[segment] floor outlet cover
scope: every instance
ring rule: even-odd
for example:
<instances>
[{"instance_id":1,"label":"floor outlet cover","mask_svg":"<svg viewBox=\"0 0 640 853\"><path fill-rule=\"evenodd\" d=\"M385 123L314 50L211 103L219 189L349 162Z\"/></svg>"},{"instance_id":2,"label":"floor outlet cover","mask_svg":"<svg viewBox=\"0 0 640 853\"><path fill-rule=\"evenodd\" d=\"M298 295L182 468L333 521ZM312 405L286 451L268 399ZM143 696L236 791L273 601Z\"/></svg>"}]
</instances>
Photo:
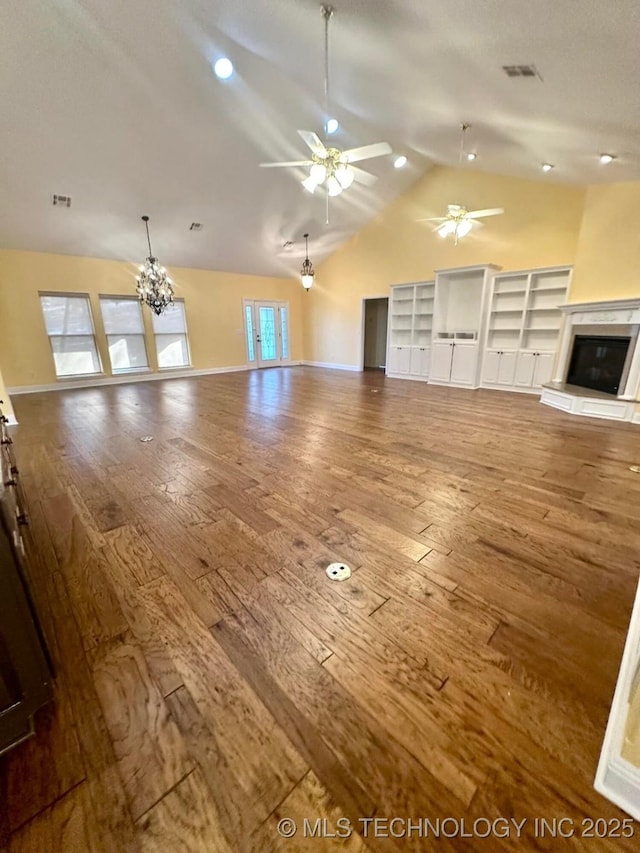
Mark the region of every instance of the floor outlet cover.
<instances>
[{"instance_id":1,"label":"floor outlet cover","mask_svg":"<svg viewBox=\"0 0 640 853\"><path fill-rule=\"evenodd\" d=\"M351 575L351 571L350 567L343 563L331 563L326 569L326 574L331 580L342 581L348 579Z\"/></svg>"}]
</instances>

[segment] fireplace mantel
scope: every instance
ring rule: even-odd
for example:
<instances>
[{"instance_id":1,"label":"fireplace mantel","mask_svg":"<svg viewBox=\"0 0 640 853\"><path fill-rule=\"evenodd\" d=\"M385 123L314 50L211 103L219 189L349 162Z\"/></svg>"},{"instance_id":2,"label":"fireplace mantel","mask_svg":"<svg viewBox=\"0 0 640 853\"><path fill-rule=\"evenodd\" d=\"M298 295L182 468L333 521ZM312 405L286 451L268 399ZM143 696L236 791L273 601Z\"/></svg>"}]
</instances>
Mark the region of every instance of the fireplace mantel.
<instances>
[{"instance_id":1,"label":"fireplace mantel","mask_svg":"<svg viewBox=\"0 0 640 853\"><path fill-rule=\"evenodd\" d=\"M541 402L574 414L640 423L640 413L636 413L636 403L640 402L640 302L640 298L583 303L572 303L559 307L565 316L553 381L543 388ZM602 327L602 332L611 335L631 336L630 355L623 384L617 396L611 395L599 395L597 399L588 390L565 385L575 336L593 327Z\"/></svg>"},{"instance_id":2,"label":"fireplace mantel","mask_svg":"<svg viewBox=\"0 0 640 853\"><path fill-rule=\"evenodd\" d=\"M586 324L591 325L605 324L616 325L620 324L629 325L640 324L640 298L629 300L615 300L593 303L576 303L560 306L560 310L569 318L572 325Z\"/></svg>"}]
</instances>

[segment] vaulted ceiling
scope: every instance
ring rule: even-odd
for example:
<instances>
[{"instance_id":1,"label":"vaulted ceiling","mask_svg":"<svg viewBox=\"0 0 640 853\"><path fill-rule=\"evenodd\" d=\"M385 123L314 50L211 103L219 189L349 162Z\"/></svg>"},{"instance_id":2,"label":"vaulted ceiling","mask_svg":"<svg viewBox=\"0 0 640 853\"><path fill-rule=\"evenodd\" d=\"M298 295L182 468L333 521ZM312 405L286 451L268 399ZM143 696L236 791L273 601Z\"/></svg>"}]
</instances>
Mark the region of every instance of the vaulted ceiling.
<instances>
[{"instance_id":1,"label":"vaulted ceiling","mask_svg":"<svg viewBox=\"0 0 640 853\"><path fill-rule=\"evenodd\" d=\"M470 122L465 145L479 156L463 166L535 179L587 183L640 179L640 4L633 0L336 0L330 34L331 112L342 124L334 144L341 149L386 139L395 153L362 164L380 178L373 188L354 186L332 202L330 226L324 222L324 198L302 190L300 169L259 169L260 161L297 159L308 155L296 129L323 130L323 21L316 0L27 0L0 0L0 246L141 261L146 248L140 215L150 215L153 247L165 264L272 275L296 273L304 252L302 233L310 231L313 259L319 262L434 164L457 165L461 121ZM233 60L237 73L225 82L212 75L211 63L224 54ZM539 77L508 77L503 65L535 64ZM53 192L72 196L70 209L52 207ZM613 152L618 158L606 168L597 161L601 152ZM405 169L393 169L394 154L410 158ZM544 177L539 167L546 160L556 167ZM188 230L192 221L204 224L200 233Z\"/></svg>"}]
</instances>

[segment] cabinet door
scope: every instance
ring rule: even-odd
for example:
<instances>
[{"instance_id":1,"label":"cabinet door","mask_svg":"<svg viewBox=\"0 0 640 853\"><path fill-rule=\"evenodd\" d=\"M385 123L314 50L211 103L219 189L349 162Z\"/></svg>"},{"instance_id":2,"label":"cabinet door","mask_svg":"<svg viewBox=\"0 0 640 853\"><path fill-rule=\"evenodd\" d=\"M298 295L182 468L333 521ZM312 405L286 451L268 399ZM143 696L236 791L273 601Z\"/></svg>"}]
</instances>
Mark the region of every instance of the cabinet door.
<instances>
[{"instance_id":1,"label":"cabinet door","mask_svg":"<svg viewBox=\"0 0 640 853\"><path fill-rule=\"evenodd\" d=\"M414 347L411 351L411 365L410 374L427 378L429 374L430 349L426 347Z\"/></svg>"},{"instance_id":2,"label":"cabinet door","mask_svg":"<svg viewBox=\"0 0 640 853\"><path fill-rule=\"evenodd\" d=\"M496 350L489 350L485 352L483 363L482 376L483 383L490 384L497 384L499 372L500 352Z\"/></svg>"},{"instance_id":3,"label":"cabinet door","mask_svg":"<svg viewBox=\"0 0 640 853\"><path fill-rule=\"evenodd\" d=\"M517 359L517 366L515 378L515 385L523 387L532 387L533 386L536 357L533 352L519 352Z\"/></svg>"},{"instance_id":4,"label":"cabinet door","mask_svg":"<svg viewBox=\"0 0 640 853\"><path fill-rule=\"evenodd\" d=\"M534 387L539 387L551 381L554 362L554 353L538 353L536 357L536 361L533 380Z\"/></svg>"},{"instance_id":5,"label":"cabinet door","mask_svg":"<svg viewBox=\"0 0 640 853\"><path fill-rule=\"evenodd\" d=\"M461 344L456 342L453 351L451 373L451 381L460 384L473 385L475 381L477 362L477 354L478 350L477 345Z\"/></svg>"},{"instance_id":6,"label":"cabinet door","mask_svg":"<svg viewBox=\"0 0 640 853\"><path fill-rule=\"evenodd\" d=\"M433 343L431 351L430 379L438 381L446 382L450 381L451 377L453 347L452 343L447 342L445 343Z\"/></svg>"},{"instance_id":7,"label":"cabinet door","mask_svg":"<svg viewBox=\"0 0 640 853\"><path fill-rule=\"evenodd\" d=\"M517 353L512 351L501 351L497 380L498 384L509 385L513 385L515 374Z\"/></svg>"},{"instance_id":8,"label":"cabinet door","mask_svg":"<svg viewBox=\"0 0 640 853\"><path fill-rule=\"evenodd\" d=\"M409 347L405 347L389 346L389 355L387 371L390 374L408 374L410 370L410 361L411 351Z\"/></svg>"}]
</instances>

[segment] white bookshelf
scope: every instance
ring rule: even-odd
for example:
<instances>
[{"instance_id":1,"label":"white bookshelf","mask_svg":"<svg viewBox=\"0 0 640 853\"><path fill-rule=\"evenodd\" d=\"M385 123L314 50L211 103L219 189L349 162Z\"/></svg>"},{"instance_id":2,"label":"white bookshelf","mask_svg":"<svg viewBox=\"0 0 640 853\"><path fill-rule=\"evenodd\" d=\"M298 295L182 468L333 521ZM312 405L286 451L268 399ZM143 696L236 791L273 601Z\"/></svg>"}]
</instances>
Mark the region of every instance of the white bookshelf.
<instances>
[{"instance_id":1,"label":"white bookshelf","mask_svg":"<svg viewBox=\"0 0 640 853\"><path fill-rule=\"evenodd\" d=\"M428 377L432 336L435 293L435 283L431 281L392 286L389 307L389 323L387 373L390 376L426 380Z\"/></svg>"},{"instance_id":2,"label":"white bookshelf","mask_svg":"<svg viewBox=\"0 0 640 853\"><path fill-rule=\"evenodd\" d=\"M539 390L544 383L550 381L563 322L560 308L567 300L572 271L570 267L558 267L498 274L494 277L489 306L486 339L483 352L482 385L488 387L498 387L531 392Z\"/></svg>"}]
</instances>

